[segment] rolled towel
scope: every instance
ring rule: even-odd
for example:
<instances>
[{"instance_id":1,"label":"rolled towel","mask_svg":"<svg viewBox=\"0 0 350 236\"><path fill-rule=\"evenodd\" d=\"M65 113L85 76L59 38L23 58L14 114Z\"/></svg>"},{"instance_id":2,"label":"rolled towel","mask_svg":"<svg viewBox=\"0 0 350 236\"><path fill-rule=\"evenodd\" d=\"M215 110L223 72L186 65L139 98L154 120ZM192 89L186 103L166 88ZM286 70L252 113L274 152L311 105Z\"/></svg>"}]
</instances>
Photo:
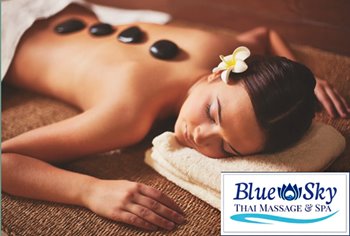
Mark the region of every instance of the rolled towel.
<instances>
[{"instance_id":1,"label":"rolled towel","mask_svg":"<svg viewBox=\"0 0 350 236\"><path fill-rule=\"evenodd\" d=\"M220 173L223 171L250 171L273 172L312 171L321 171L327 168L345 149L345 139L336 129L331 126L320 123L314 122L303 138L295 145L283 151L272 154L262 154L239 157L233 157L221 159L212 159L190 148L181 146L177 141L173 132L166 132L154 138L152 148L146 151L145 158L146 163L166 178L218 209L220 209Z\"/></svg>"}]
</instances>

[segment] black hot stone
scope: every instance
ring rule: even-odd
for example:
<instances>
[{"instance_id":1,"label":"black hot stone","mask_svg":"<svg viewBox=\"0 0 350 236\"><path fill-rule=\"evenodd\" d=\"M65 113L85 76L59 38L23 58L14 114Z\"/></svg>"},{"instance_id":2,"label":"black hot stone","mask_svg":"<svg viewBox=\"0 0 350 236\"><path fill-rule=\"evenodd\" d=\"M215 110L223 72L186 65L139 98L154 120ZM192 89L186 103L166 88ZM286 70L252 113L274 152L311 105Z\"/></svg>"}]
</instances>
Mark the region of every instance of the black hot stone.
<instances>
[{"instance_id":1,"label":"black hot stone","mask_svg":"<svg viewBox=\"0 0 350 236\"><path fill-rule=\"evenodd\" d=\"M85 24L83 21L76 19L69 19L69 20L59 23L61 24L56 25L55 29L54 29L56 33L63 34L67 34L73 32L79 31L85 28Z\"/></svg>"},{"instance_id":2,"label":"black hot stone","mask_svg":"<svg viewBox=\"0 0 350 236\"><path fill-rule=\"evenodd\" d=\"M139 27L135 26L131 27L130 27L122 31L118 36L118 40L124 43L137 43L141 41L143 37L143 33L140 29Z\"/></svg>"},{"instance_id":3,"label":"black hot stone","mask_svg":"<svg viewBox=\"0 0 350 236\"><path fill-rule=\"evenodd\" d=\"M102 36L112 34L114 31L113 27L109 24L103 23L99 23L92 25L89 29L90 34L91 34L95 36Z\"/></svg>"},{"instance_id":4,"label":"black hot stone","mask_svg":"<svg viewBox=\"0 0 350 236\"><path fill-rule=\"evenodd\" d=\"M150 53L155 57L159 59L169 59L173 58L177 55L179 50L178 46L174 43L168 40L158 40L160 41L156 41L150 48Z\"/></svg>"}]
</instances>

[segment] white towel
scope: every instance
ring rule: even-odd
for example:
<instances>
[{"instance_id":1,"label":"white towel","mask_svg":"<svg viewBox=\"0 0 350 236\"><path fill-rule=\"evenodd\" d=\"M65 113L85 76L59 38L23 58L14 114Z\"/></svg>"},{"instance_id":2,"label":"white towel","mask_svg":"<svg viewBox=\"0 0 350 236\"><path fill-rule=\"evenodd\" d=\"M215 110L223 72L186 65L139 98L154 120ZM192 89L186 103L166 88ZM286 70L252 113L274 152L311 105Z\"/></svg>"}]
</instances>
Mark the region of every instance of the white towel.
<instances>
[{"instance_id":1,"label":"white towel","mask_svg":"<svg viewBox=\"0 0 350 236\"><path fill-rule=\"evenodd\" d=\"M325 169L345 150L345 138L335 129L331 126L320 123L313 123L310 129L307 133L296 145L278 153L254 155L242 157L236 157L221 159L213 159L207 157L193 149L181 146L177 141L173 133L167 132L160 135L153 140L153 147L145 153L145 162L166 178L218 209L220 209L220 173L223 171L260 171L264 172L301 171L320 171Z\"/></svg>"},{"instance_id":2,"label":"white towel","mask_svg":"<svg viewBox=\"0 0 350 236\"><path fill-rule=\"evenodd\" d=\"M2 36L1 53L1 80L4 78L15 52L16 47L19 42L22 35L37 19L42 19L50 17L60 11L71 3L77 3L85 6L91 9L96 15L100 21L111 24L123 24L135 22L148 22L162 24L166 23L171 19L170 15L162 12L147 10L129 10L103 6L98 5L85 2L84 0L8 0L10 1L2 0L1 5L2 10L1 13L2 20L1 31Z\"/></svg>"}]
</instances>

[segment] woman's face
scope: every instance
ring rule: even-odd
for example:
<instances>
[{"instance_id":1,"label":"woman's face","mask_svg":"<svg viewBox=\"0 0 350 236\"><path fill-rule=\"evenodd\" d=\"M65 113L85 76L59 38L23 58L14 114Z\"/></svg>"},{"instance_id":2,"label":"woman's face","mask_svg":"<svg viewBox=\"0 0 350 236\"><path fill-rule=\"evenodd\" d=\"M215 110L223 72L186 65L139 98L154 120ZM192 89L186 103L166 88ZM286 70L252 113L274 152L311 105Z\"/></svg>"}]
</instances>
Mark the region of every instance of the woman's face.
<instances>
[{"instance_id":1,"label":"woman's face","mask_svg":"<svg viewBox=\"0 0 350 236\"><path fill-rule=\"evenodd\" d=\"M182 106L177 120L175 126L175 133L176 137L181 144L195 149L205 155L214 158L219 158L252 154L262 151L265 139L265 135L259 126L248 94L241 83L235 82L229 85L224 83L221 79L216 78L211 81L206 78L201 80L191 88L189 95Z\"/></svg>"}]
</instances>

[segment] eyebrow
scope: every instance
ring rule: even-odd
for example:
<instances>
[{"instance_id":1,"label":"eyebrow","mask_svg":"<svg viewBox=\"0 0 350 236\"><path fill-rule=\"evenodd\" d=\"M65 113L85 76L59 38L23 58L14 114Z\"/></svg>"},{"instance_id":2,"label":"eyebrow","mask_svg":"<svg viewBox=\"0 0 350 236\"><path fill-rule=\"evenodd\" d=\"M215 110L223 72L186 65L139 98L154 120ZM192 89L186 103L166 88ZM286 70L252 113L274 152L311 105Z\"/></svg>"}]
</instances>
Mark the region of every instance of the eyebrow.
<instances>
[{"instance_id":1,"label":"eyebrow","mask_svg":"<svg viewBox=\"0 0 350 236\"><path fill-rule=\"evenodd\" d=\"M222 121L222 114L221 110L222 110L219 98L218 99L218 95L216 98L218 105L218 113L219 121L220 125ZM226 142L230 148L234 151L236 155L240 156L244 156L238 151L237 152L237 148L236 150L233 146Z\"/></svg>"}]
</instances>

